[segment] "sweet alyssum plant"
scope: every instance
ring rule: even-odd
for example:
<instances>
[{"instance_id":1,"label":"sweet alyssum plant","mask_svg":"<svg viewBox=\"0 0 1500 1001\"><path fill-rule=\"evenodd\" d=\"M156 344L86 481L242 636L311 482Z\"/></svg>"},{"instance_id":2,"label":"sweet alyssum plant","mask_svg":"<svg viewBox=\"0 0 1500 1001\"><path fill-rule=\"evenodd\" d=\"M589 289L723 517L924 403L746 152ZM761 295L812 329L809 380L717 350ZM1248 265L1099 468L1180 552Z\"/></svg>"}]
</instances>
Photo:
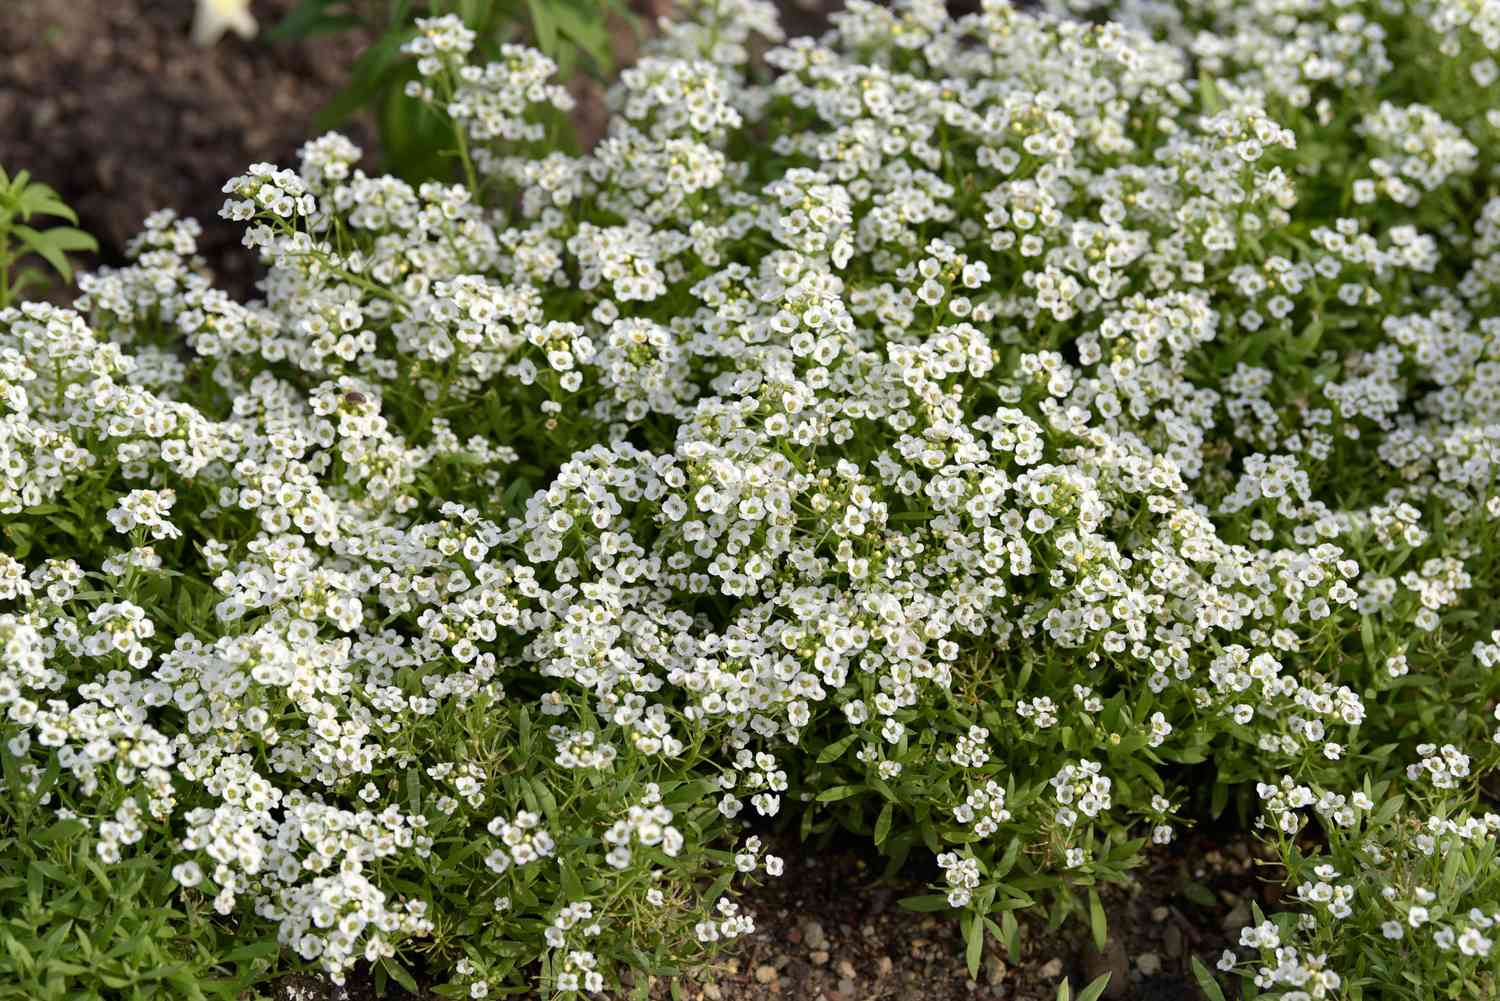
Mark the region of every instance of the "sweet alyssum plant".
<instances>
[{"instance_id":1,"label":"sweet alyssum plant","mask_svg":"<svg viewBox=\"0 0 1500 1001\"><path fill-rule=\"evenodd\" d=\"M609 136L580 158L545 149L541 122L569 105L546 57L521 47L471 66L472 35L453 17L422 21L413 91L452 122L460 183L412 186L358 170L359 150L335 134L307 144L297 170L258 165L226 185L225 211L268 267L256 301L235 303L195 270L193 222L153 215L128 267L86 275L74 310L31 304L0 312L0 697L7 798L54 819L70 857L107 881L144 857L171 867L162 920L202 923L180 952L204 971L314 963L338 979L360 959L403 982L417 964L445 995L480 998L535 982L556 995L597 994L628 969L668 972L752 928L733 898L738 880L780 871L746 821L791 815L807 833L840 822L891 853L934 852L943 881L912 906L959 910L974 964L988 939L1014 940L1018 909L1099 915L1096 891L1181 827L1237 802L1281 849L1291 905L1225 945L1248 994L1300 999L1481 997L1495 990L1498 816L1483 789L1497 761L1500 390L1500 197L1494 197L1500 9L1486 3L1187 2L1024 14L999 1L954 20L933 0L882 8L855 0L824 39L793 39L751 62L751 35L781 41L769 3L722 0L665 29L615 87Z\"/></svg>"},{"instance_id":2,"label":"sweet alyssum plant","mask_svg":"<svg viewBox=\"0 0 1500 1001\"><path fill-rule=\"evenodd\" d=\"M66 283L73 279L72 267L67 257L67 252L98 251L97 243L92 236L76 228L78 217L50 186L32 180L28 171L19 170L12 176L0 165L0 309L13 305L28 288L45 287L54 280L42 269L34 265L35 258L44 261L52 271ZM49 220L63 219L73 225L62 225ZM50 224L42 224L41 218L48 218Z\"/></svg>"}]
</instances>

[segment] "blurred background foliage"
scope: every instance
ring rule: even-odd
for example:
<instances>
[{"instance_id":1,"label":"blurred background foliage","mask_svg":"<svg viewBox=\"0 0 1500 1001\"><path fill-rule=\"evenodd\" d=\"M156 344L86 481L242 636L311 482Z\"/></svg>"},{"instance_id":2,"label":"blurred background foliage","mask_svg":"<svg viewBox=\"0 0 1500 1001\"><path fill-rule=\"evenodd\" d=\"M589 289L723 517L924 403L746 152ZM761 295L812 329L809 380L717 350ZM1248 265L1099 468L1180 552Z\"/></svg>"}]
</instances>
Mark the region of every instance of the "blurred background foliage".
<instances>
[{"instance_id":1,"label":"blurred background foliage","mask_svg":"<svg viewBox=\"0 0 1500 1001\"><path fill-rule=\"evenodd\" d=\"M456 14L479 36L477 51L487 58L496 57L504 44L523 43L535 46L558 63L561 79L568 80L582 74L604 82L616 70L610 32L624 30L638 37L642 26L626 0L301 0L266 36L273 44L297 43L319 35L355 31L375 32L375 37L350 69L348 84L319 111L314 123L319 131L339 128L367 110L378 132L381 168L412 183L452 177L452 158L445 154L452 141L451 127L440 116L404 92L405 83L417 77L415 62L401 53L402 46L414 36L416 18ZM554 133L564 151L579 152L580 140L563 117Z\"/></svg>"}]
</instances>

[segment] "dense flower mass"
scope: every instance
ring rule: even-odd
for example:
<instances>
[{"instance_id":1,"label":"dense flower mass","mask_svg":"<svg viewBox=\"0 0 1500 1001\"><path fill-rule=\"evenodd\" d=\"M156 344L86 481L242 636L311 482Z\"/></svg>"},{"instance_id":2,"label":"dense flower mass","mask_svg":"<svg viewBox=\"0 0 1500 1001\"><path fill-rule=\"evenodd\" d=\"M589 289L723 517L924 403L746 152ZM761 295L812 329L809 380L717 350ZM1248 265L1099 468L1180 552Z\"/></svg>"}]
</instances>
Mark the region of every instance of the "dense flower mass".
<instances>
[{"instance_id":1,"label":"dense flower mass","mask_svg":"<svg viewBox=\"0 0 1500 1001\"><path fill-rule=\"evenodd\" d=\"M454 16L422 21L411 92L452 122L464 184L411 184L361 171L359 150L338 134L307 143L296 170L257 165L225 185L225 210L267 267L258 299L240 304L214 288L195 257L196 224L162 211L149 218L128 266L87 275L73 309L34 303L0 312L0 683L7 789L81 822L106 867L156 852L174 888L333 974L422 952L459 997L539 978L560 994L600 992L626 969L693 955L754 928L732 897L737 878L782 867L745 828L754 817L865 832L898 862L915 849L938 857L938 902L976 914L1041 902L1068 913L1181 828L1239 803L1282 855L1289 908L1246 929L1219 963L1281 998L1481 996L1495 984L1499 819L1478 792L1499 759L1500 464L1500 6L1479 0L1067 2L1026 13L998 0L953 19L938 0L849 4L826 37L783 40L768 2L721 0L663 30L614 88L609 134L580 157L547 147L547 123L572 104L545 56L518 46L471 66L474 35Z\"/></svg>"}]
</instances>

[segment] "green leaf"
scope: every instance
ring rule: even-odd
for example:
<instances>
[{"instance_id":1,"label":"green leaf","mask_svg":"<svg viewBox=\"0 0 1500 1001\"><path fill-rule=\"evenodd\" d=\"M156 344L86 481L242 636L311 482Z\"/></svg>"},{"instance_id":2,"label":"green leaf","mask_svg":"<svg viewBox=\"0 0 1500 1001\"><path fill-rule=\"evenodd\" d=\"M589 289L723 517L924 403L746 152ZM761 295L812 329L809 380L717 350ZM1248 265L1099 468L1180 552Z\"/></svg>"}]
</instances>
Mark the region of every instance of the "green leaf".
<instances>
[{"instance_id":1,"label":"green leaf","mask_svg":"<svg viewBox=\"0 0 1500 1001\"><path fill-rule=\"evenodd\" d=\"M45 215L65 219L77 226L78 219L74 211L62 201L56 191L46 184L33 183L25 186L16 202L23 219L28 219L33 215Z\"/></svg>"},{"instance_id":2,"label":"green leaf","mask_svg":"<svg viewBox=\"0 0 1500 1001\"><path fill-rule=\"evenodd\" d=\"M402 30L393 30L380 38L362 53L350 70L349 83L324 106L314 118L314 128L321 130L333 129L343 124L358 110L372 102L387 82L387 72L399 57L401 48L415 33L414 27Z\"/></svg>"},{"instance_id":3,"label":"green leaf","mask_svg":"<svg viewBox=\"0 0 1500 1001\"><path fill-rule=\"evenodd\" d=\"M1191 901L1205 907L1216 907L1218 903L1216 897L1210 889L1198 882L1189 880L1184 882L1181 893Z\"/></svg>"},{"instance_id":4,"label":"green leaf","mask_svg":"<svg viewBox=\"0 0 1500 1001\"><path fill-rule=\"evenodd\" d=\"M826 746L819 754L816 759L818 764L828 764L842 756L855 741L860 734L852 733Z\"/></svg>"},{"instance_id":5,"label":"green leaf","mask_svg":"<svg viewBox=\"0 0 1500 1001\"><path fill-rule=\"evenodd\" d=\"M527 0L527 5L538 47L543 53L555 59L558 51L558 29L550 11L557 0Z\"/></svg>"},{"instance_id":6,"label":"green leaf","mask_svg":"<svg viewBox=\"0 0 1500 1001\"><path fill-rule=\"evenodd\" d=\"M71 252L97 252L98 244L94 237L84 231L70 227L54 227L45 231L46 236L52 245L64 251Z\"/></svg>"},{"instance_id":7,"label":"green leaf","mask_svg":"<svg viewBox=\"0 0 1500 1001\"><path fill-rule=\"evenodd\" d=\"M822 791L816 797L816 801L821 803L836 802L857 795L863 791L863 787L854 785L838 785Z\"/></svg>"},{"instance_id":8,"label":"green leaf","mask_svg":"<svg viewBox=\"0 0 1500 1001\"><path fill-rule=\"evenodd\" d=\"M420 773L416 765L407 769L406 778L406 789L409 809L412 815L417 815L421 813L420 778Z\"/></svg>"},{"instance_id":9,"label":"green leaf","mask_svg":"<svg viewBox=\"0 0 1500 1001\"><path fill-rule=\"evenodd\" d=\"M1229 786L1226 782L1219 781L1214 783L1211 796L1210 816L1214 818L1219 817L1227 806L1230 791Z\"/></svg>"},{"instance_id":10,"label":"green leaf","mask_svg":"<svg viewBox=\"0 0 1500 1001\"><path fill-rule=\"evenodd\" d=\"M19 940L8 932L3 935L3 941L6 948L23 972L29 974L35 967L35 959Z\"/></svg>"},{"instance_id":11,"label":"green leaf","mask_svg":"<svg viewBox=\"0 0 1500 1001\"><path fill-rule=\"evenodd\" d=\"M532 725L526 706L521 706L518 712L517 720L518 744L522 755L526 756L530 752L532 740Z\"/></svg>"},{"instance_id":12,"label":"green leaf","mask_svg":"<svg viewBox=\"0 0 1500 1001\"><path fill-rule=\"evenodd\" d=\"M74 819L59 820L42 831L32 836L34 842L44 844L73 837L87 829L87 825L82 821Z\"/></svg>"},{"instance_id":13,"label":"green leaf","mask_svg":"<svg viewBox=\"0 0 1500 1001\"><path fill-rule=\"evenodd\" d=\"M1220 986L1210 972L1195 955L1191 960L1191 966L1196 982L1209 1001L1225 1001L1225 996Z\"/></svg>"},{"instance_id":14,"label":"green leaf","mask_svg":"<svg viewBox=\"0 0 1500 1001\"><path fill-rule=\"evenodd\" d=\"M600 72L607 74L611 71L613 61L610 53L608 29L602 12L596 7L589 7L585 13L566 0L552 5L551 14L555 17L560 31L589 55Z\"/></svg>"},{"instance_id":15,"label":"green leaf","mask_svg":"<svg viewBox=\"0 0 1500 1001\"><path fill-rule=\"evenodd\" d=\"M280 950L280 944L274 939L262 939L258 941L240 946L230 951L223 957L225 961L233 963L245 962L261 958L267 958L277 955Z\"/></svg>"},{"instance_id":16,"label":"green leaf","mask_svg":"<svg viewBox=\"0 0 1500 1001\"><path fill-rule=\"evenodd\" d=\"M1107 987L1111 977L1110 973L1106 972L1087 985L1078 996L1077 1001L1098 1001Z\"/></svg>"},{"instance_id":17,"label":"green leaf","mask_svg":"<svg viewBox=\"0 0 1500 1001\"><path fill-rule=\"evenodd\" d=\"M405 990L412 995L418 995L420 990L413 976L400 965L389 957L382 957L379 964L382 969Z\"/></svg>"},{"instance_id":18,"label":"green leaf","mask_svg":"<svg viewBox=\"0 0 1500 1001\"><path fill-rule=\"evenodd\" d=\"M415 185L427 180L449 180L454 173L449 153L455 146L451 122L420 101L405 95L401 84L416 77L415 68L409 65L393 71L378 108L380 131L386 163L390 171Z\"/></svg>"},{"instance_id":19,"label":"green leaf","mask_svg":"<svg viewBox=\"0 0 1500 1001\"><path fill-rule=\"evenodd\" d=\"M1007 951L1007 957L1013 962L1020 958L1020 924L1013 911L1007 910L1001 916L1002 941Z\"/></svg>"},{"instance_id":20,"label":"green leaf","mask_svg":"<svg viewBox=\"0 0 1500 1001\"><path fill-rule=\"evenodd\" d=\"M968 972L971 978L977 977L983 952L983 943L984 923L979 915L971 913L967 936L966 949L966 964Z\"/></svg>"},{"instance_id":21,"label":"green leaf","mask_svg":"<svg viewBox=\"0 0 1500 1001\"><path fill-rule=\"evenodd\" d=\"M334 6L334 0L305 0L285 15L265 36L266 40L276 44L304 40L318 35L351 29L366 24L365 19L353 11L338 13L331 12L330 8Z\"/></svg>"},{"instance_id":22,"label":"green leaf","mask_svg":"<svg viewBox=\"0 0 1500 1001\"><path fill-rule=\"evenodd\" d=\"M1102 952L1105 948L1107 941L1107 921L1100 896L1096 888L1090 888L1089 893L1090 926L1095 946Z\"/></svg>"},{"instance_id":23,"label":"green leaf","mask_svg":"<svg viewBox=\"0 0 1500 1001\"><path fill-rule=\"evenodd\" d=\"M571 865L564 863L560 868L560 882L564 897L570 901L584 900L586 896L582 882L574 869Z\"/></svg>"},{"instance_id":24,"label":"green leaf","mask_svg":"<svg viewBox=\"0 0 1500 1001\"><path fill-rule=\"evenodd\" d=\"M883 806L876 823L874 833L874 841L877 846L883 845L891 828L893 816L893 804L888 802Z\"/></svg>"},{"instance_id":25,"label":"green leaf","mask_svg":"<svg viewBox=\"0 0 1500 1001\"><path fill-rule=\"evenodd\" d=\"M97 245L91 236L78 230L61 227L43 232L26 225L15 225L11 231L16 234L23 246L40 256L66 281L72 281L72 269L64 253L69 250L97 250Z\"/></svg>"},{"instance_id":26,"label":"green leaf","mask_svg":"<svg viewBox=\"0 0 1500 1001\"><path fill-rule=\"evenodd\" d=\"M1206 70L1200 70L1198 81L1200 94L1205 111L1210 115L1218 112L1223 105L1212 75Z\"/></svg>"},{"instance_id":27,"label":"green leaf","mask_svg":"<svg viewBox=\"0 0 1500 1001\"><path fill-rule=\"evenodd\" d=\"M898 906L910 911L925 913L937 912L951 909L946 896L938 894L931 894L904 898L898 901Z\"/></svg>"},{"instance_id":28,"label":"green leaf","mask_svg":"<svg viewBox=\"0 0 1500 1001\"><path fill-rule=\"evenodd\" d=\"M1011 840L1002 858L990 868L989 875L995 879L1003 879L1012 869L1019 855L1021 847L1021 839L1020 835L1014 835Z\"/></svg>"}]
</instances>

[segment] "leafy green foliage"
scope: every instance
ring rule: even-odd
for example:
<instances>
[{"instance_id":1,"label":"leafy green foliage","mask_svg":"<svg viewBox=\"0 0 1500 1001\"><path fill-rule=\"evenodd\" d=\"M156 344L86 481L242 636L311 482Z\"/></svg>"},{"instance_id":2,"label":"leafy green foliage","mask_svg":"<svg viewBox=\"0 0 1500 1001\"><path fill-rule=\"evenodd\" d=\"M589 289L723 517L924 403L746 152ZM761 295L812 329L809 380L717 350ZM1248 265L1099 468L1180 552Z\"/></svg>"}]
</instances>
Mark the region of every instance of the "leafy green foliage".
<instances>
[{"instance_id":1,"label":"leafy green foliage","mask_svg":"<svg viewBox=\"0 0 1500 1001\"><path fill-rule=\"evenodd\" d=\"M1496 996L1500 815L1488 811L1500 720L1500 209L1494 28L1470 29L1471 5L1350 10L1275 3L1131 5L1146 31L1031 15L997 3L956 21L935 0L853 5L835 34L754 59L751 35L780 39L770 4L707 0L703 18L666 25L622 80L609 140L581 157L559 150L553 126L572 101L542 52L493 44L457 14L418 19L360 71L373 86L394 65L441 127L409 149L461 185L366 176L346 136L310 141L295 171L257 164L228 184L226 208L269 267L261 301L234 303L191 269L194 228L164 212L150 218L133 265L88 277L75 310L34 302L0 312L1 661L6 793L47 795L41 829L79 840L148 910L117 925L206 947L231 980L277 930L281 965L315 964L334 978L367 961L382 984L437 983L447 998L526 990L596 995L626 970L671 976L751 928L732 896L748 876L782 871L748 822L776 820L816 844L842 828L874 842L892 869L929 852L943 874L903 907L954 914L969 970L994 946L1019 951L1021 913L1107 941L1103 891L1186 827L1230 815L1261 832L1289 891L1215 961L1269 996L1427 1001ZM35 869L10 874L4 905L24 922ZM47 938L5 946L19 975L32 975ZM190 924L208 901L244 954ZM196 960L170 948L116 981ZM173 863L170 902L135 860ZM1328 60L1280 44L1290 21ZM1216 907L1209 888L1187 882L1184 904ZM1432 51L1446 59L1432 79L1412 68ZM565 36L551 5L536 35ZM16 844L51 844L13 821ZM62 880L99 879L82 860ZM1196 962L1206 997L1224 991Z\"/></svg>"},{"instance_id":2,"label":"leafy green foliage","mask_svg":"<svg viewBox=\"0 0 1500 1001\"><path fill-rule=\"evenodd\" d=\"M565 77L582 71L604 79L616 70L609 35L611 18L634 28L635 19L626 0L384 0L303 0L266 36L274 42L288 42L358 28L378 33L354 64L347 85L320 111L315 121L319 129L335 129L362 112L371 113L377 126L386 169L411 182L451 178L456 170L451 130L442 116L406 92L406 85L417 78L414 62L401 54L401 47L415 36L415 18L456 13L479 37L479 50L488 57L497 57L502 44L531 43L556 62ZM557 136L564 145L577 145L565 129Z\"/></svg>"},{"instance_id":3,"label":"leafy green foliage","mask_svg":"<svg viewBox=\"0 0 1500 1001\"><path fill-rule=\"evenodd\" d=\"M103 1001L107 999L170 998L199 1001L236 999L267 970L280 952L273 929L247 920L232 931L218 924L200 899L183 900L171 875L166 844L156 837L145 838L129 856L106 864L99 857L87 824L52 808L59 771L56 765L27 781L7 745L0 744L6 794L0 798L0 999L7 1001Z\"/></svg>"},{"instance_id":4,"label":"leafy green foliage","mask_svg":"<svg viewBox=\"0 0 1500 1001\"><path fill-rule=\"evenodd\" d=\"M98 246L93 237L77 228L78 218L50 186L31 180L30 173L22 169L12 177L0 165L0 308L4 308L18 299L28 288L43 287L51 282L46 272L35 266L15 267L30 254L39 257L65 282L72 282L72 268L66 254L76 252L97 252ZM62 219L72 225L33 226L35 217Z\"/></svg>"}]
</instances>

